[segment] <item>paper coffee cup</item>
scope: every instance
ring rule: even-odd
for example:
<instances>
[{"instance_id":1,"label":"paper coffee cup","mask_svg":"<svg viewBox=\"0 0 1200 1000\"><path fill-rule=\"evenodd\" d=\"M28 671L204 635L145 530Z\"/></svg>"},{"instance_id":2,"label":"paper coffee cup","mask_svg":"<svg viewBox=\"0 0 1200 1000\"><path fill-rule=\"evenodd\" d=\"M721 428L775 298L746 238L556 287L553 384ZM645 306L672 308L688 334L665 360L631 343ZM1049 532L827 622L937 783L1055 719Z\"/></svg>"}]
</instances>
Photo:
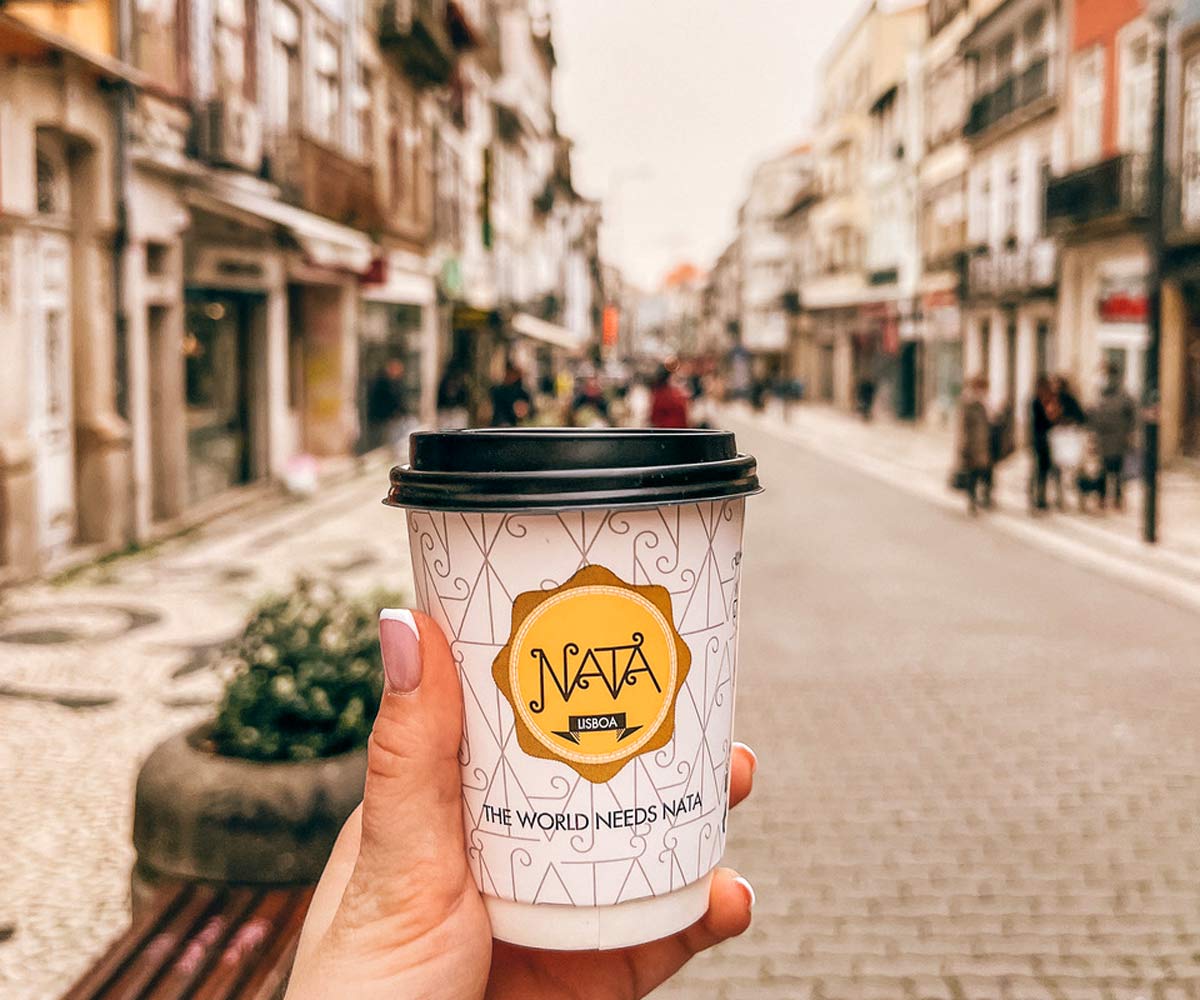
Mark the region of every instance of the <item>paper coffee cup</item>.
<instances>
[{"instance_id":1,"label":"paper coffee cup","mask_svg":"<svg viewBox=\"0 0 1200 1000\"><path fill-rule=\"evenodd\" d=\"M414 434L409 465L393 469L387 504L406 508L417 606L443 627L459 667L464 695L464 737L460 756L469 865L486 902L496 938L524 946L569 950L623 947L661 938L694 923L706 912L711 877L725 844L736 669L738 605L745 497L759 491L754 458L738 454L733 434L716 431L583 431L542 429Z\"/></svg>"}]
</instances>

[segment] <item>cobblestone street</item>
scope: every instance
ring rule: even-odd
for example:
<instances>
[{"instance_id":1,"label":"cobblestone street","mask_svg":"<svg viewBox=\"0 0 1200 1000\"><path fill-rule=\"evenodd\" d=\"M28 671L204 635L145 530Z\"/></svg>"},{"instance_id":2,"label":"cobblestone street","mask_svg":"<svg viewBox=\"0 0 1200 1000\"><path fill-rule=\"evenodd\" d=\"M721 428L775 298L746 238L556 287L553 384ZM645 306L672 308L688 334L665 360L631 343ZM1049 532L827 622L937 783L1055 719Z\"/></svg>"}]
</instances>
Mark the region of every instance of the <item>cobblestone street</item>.
<instances>
[{"instance_id":1,"label":"cobblestone street","mask_svg":"<svg viewBox=\"0 0 1200 1000\"><path fill-rule=\"evenodd\" d=\"M381 464L313 499L212 523L198 538L182 539L151 552L90 569L68 584L10 592L0 605L0 773L4 774L0 830L0 925L16 924L11 940L0 942L0 996L7 1000L43 1000L57 996L128 921L133 782L138 764L160 739L205 715L219 688L212 671L194 669L208 646L234 635L250 607L266 592L285 587L296 573L335 574L351 591L377 586L410 587L402 516L378 503L386 489L386 469Z\"/></svg>"},{"instance_id":2,"label":"cobblestone street","mask_svg":"<svg viewBox=\"0 0 1200 1000\"><path fill-rule=\"evenodd\" d=\"M757 454L768 491L749 508L738 712L739 733L756 744L761 759L755 796L733 817L727 862L746 873L758 890L755 924L746 936L702 957L655 999L715 998L1011 1000L1146 1000L1200 996L1200 775L1196 723L1200 690L1196 669L1197 616L1044 554L954 510L942 510L772 436L739 430L742 445Z\"/></svg>"},{"instance_id":3,"label":"cobblestone street","mask_svg":"<svg viewBox=\"0 0 1200 1000\"><path fill-rule=\"evenodd\" d=\"M1200 996L1200 752L1197 736L1196 614L1017 542L988 523L926 502L775 435L738 424L742 446L758 455L767 492L749 504L738 726L759 753L758 787L732 821L728 862L748 875L758 892L754 926L747 935L699 959L655 1000L711 999L1166 1000ZM0 995L7 1000L51 1000L126 921L132 786L137 763L161 737L203 715L217 688L211 672L193 669L205 647L232 634L256 598L301 571L336 573L351 588L408 585L400 516L378 505L385 478L379 466L310 500L215 524L201 535L88 571L69 583L12 592L0 613L0 762L6 778L0 821L0 924L15 923L12 939L0 944Z\"/></svg>"}]
</instances>

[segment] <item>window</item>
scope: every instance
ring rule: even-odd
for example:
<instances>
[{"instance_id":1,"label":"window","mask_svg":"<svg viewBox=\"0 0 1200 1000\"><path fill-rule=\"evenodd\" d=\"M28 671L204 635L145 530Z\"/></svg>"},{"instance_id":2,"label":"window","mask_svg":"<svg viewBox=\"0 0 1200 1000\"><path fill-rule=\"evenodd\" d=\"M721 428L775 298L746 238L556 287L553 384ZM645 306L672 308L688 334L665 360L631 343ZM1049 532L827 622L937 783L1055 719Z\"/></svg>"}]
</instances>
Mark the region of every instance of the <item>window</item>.
<instances>
[{"instance_id":1,"label":"window","mask_svg":"<svg viewBox=\"0 0 1200 1000\"><path fill-rule=\"evenodd\" d=\"M1038 187L1036 204L1037 222L1037 233L1043 237L1048 235L1046 213L1046 193L1052 177L1052 169L1050 159L1047 154L1039 162Z\"/></svg>"},{"instance_id":2,"label":"window","mask_svg":"<svg viewBox=\"0 0 1200 1000\"><path fill-rule=\"evenodd\" d=\"M1014 58L1014 38L1011 34L1001 39L997 44L995 51L995 66L994 70L996 82L1001 83L1012 73Z\"/></svg>"},{"instance_id":3,"label":"window","mask_svg":"<svg viewBox=\"0 0 1200 1000\"><path fill-rule=\"evenodd\" d=\"M972 242L978 245L987 244L990 239L990 220L991 198L990 179L985 176L976 175L974 190L970 205L970 230Z\"/></svg>"},{"instance_id":4,"label":"window","mask_svg":"<svg viewBox=\"0 0 1200 1000\"><path fill-rule=\"evenodd\" d=\"M1045 33L1046 19L1044 11L1037 11L1028 17L1023 27L1023 40L1025 51L1026 63L1032 62L1041 55L1045 47Z\"/></svg>"},{"instance_id":5,"label":"window","mask_svg":"<svg viewBox=\"0 0 1200 1000\"><path fill-rule=\"evenodd\" d=\"M39 215L53 215L61 213L61 187L60 174L55 164L49 156L39 153L36 160L36 189L37 211Z\"/></svg>"},{"instance_id":6,"label":"window","mask_svg":"<svg viewBox=\"0 0 1200 1000\"><path fill-rule=\"evenodd\" d=\"M269 112L272 126L282 133L293 132L299 126L303 97L300 55L300 19L296 8L283 0L274 0L271 9L271 28Z\"/></svg>"},{"instance_id":7,"label":"window","mask_svg":"<svg viewBox=\"0 0 1200 1000\"><path fill-rule=\"evenodd\" d=\"M1018 229L1020 194L1020 178L1017 166L1013 165L1008 172L1003 205L1003 227L1002 234L1004 239L1015 242L1018 234Z\"/></svg>"},{"instance_id":8,"label":"window","mask_svg":"<svg viewBox=\"0 0 1200 1000\"><path fill-rule=\"evenodd\" d=\"M1155 68L1152 60L1149 33L1142 29L1124 39L1119 55L1120 87L1119 129L1121 149L1126 152L1143 153L1149 150L1151 138L1151 120Z\"/></svg>"},{"instance_id":9,"label":"window","mask_svg":"<svg viewBox=\"0 0 1200 1000\"><path fill-rule=\"evenodd\" d=\"M435 176L437 185L435 205L435 230L439 238L456 248L461 248L463 235L462 218L462 172L459 154L439 135L435 135L434 142L436 150L438 169Z\"/></svg>"},{"instance_id":10,"label":"window","mask_svg":"<svg viewBox=\"0 0 1200 1000\"><path fill-rule=\"evenodd\" d=\"M374 160L373 93L374 76L370 67L360 63L358 84L355 95L355 108L358 150L360 155L369 162Z\"/></svg>"},{"instance_id":11,"label":"window","mask_svg":"<svg viewBox=\"0 0 1200 1000\"><path fill-rule=\"evenodd\" d=\"M135 22L133 32L134 64L157 82L171 90L175 90L179 86L176 17L176 0L135 0L134 9Z\"/></svg>"},{"instance_id":12,"label":"window","mask_svg":"<svg viewBox=\"0 0 1200 1000\"><path fill-rule=\"evenodd\" d=\"M1104 52L1102 48L1096 47L1077 58L1074 70L1074 91L1072 103L1072 149L1075 162L1080 165L1091 163L1099 158L1102 150L1102 124L1104 93Z\"/></svg>"},{"instance_id":13,"label":"window","mask_svg":"<svg viewBox=\"0 0 1200 1000\"><path fill-rule=\"evenodd\" d=\"M315 88L314 127L317 137L326 142L336 144L340 137L340 74L341 54L337 37L328 28L322 28L316 35L314 58Z\"/></svg>"},{"instance_id":14,"label":"window","mask_svg":"<svg viewBox=\"0 0 1200 1000\"><path fill-rule=\"evenodd\" d=\"M1182 176L1182 210L1185 223L1192 225L1200 224L1200 54L1188 59L1184 75L1184 111L1181 172Z\"/></svg>"},{"instance_id":15,"label":"window","mask_svg":"<svg viewBox=\"0 0 1200 1000\"><path fill-rule=\"evenodd\" d=\"M245 0L215 0L213 33L214 75L215 90L218 95L225 97L244 94L246 87L246 21Z\"/></svg>"}]
</instances>

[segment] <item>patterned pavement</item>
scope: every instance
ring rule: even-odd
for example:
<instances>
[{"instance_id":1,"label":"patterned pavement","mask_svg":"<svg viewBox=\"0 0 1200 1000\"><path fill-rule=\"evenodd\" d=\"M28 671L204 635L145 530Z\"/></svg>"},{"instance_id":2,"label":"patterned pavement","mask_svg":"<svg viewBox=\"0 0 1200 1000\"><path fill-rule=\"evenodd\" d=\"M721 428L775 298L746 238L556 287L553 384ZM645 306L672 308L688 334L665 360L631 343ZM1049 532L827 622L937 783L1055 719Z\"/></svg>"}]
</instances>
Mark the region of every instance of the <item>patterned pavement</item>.
<instances>
[{"instance_id":1,"label":"patterned pavement","mask_svg":"<svg viewBox=\"0 0 1200 1000\"><path fill-rule=\"evenodd\" d=\"M195 537L89 571L70 584L41 586L0 594L0 891L0 999L53 1000L127 923L133 788L138 764L162 738L204 717L219 688L213 672L197 668L207 648L235 633L249 608L266 591L285 587L297 572L335 573L350 590L410 586L403 517L378 503L386 489L386 468L379 466L311 501L275 505L248 518L234 514Z\"/></svg>"}]
</instances>

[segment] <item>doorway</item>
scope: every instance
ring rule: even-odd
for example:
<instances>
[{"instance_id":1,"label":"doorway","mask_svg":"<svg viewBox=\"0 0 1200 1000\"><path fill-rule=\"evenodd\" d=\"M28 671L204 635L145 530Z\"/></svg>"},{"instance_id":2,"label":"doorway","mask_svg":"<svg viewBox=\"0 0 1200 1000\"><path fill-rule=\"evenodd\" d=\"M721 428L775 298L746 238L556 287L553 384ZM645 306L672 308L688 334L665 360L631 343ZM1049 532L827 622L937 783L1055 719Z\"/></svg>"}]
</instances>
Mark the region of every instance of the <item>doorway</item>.
<instances>
[{"instance_id":1,"label":"doorway","mask_svg":"<svg viewBox=\"0 0 1200 1000\"><path fill-rule=\"evenodd\" d=\"M30 395L29 432L35 455L38 546L44 557L61 552L74 542L77 532L76 479L76 448L73 383L74 379L72 315L72 182L71 161L65 137L50 129L38 129L36 147L36 219L38 227L33 238L33 314L30 326L29 379Z\"/></svg>"},{"instance_id":2,"label":"doorway","mask_svg":"<svg viewBox=\"0 0 1200 1000\"><path fill-rule=\"evenodd\" d=\"M1005 404L1010 413L1015 413L1017 408L1018 352L1018 329L1015 315L1009 315L1006 322L1005 333Z\"/></svg>"},{"instance_id":3,"label":"doorway","mask_svg":"<svg viewBox=\"0 0 1200 1000\"><path fill-rule=\"evenodd\" d=\"M907 340L900 343L897 372L895 407L896 416L900 419L913 420L921 415L923 355L921 341Z\"/></svg>"},{"instance_id":4,"label":"doorway","mask_svg":"<svg viewBox=\"0 0 1200 1000\"><path fill-rule=\"evenodd\" d=\"M233 292L187 291L184 346L189 500L194 503L212 497L231 487L249 482L255 477L251 353L253 312L257 304L256 296Z\"/></svg>"},{"instance_id":5,"label":"doorway","mask_svg":"<svg viewBox=\"0 0 1200 1000\"><path fill-rule=\"evenodd\" d=\"M35 315L31 330L30 361L30 432L36 456L37 505L40 548L47 556L63 551L73 542L76 534L74 405L72 388L73 372L71 338L70 261L71 250L68 236L55 232L41 232L35 238Z\"/></svg>"},{"instance_id":6,"label":"doorway","mask_svg":"<svg viewBox=\"0 0 1200 1000\"><path fill-rule=\"evenodd\" d=\"M1190 458L1200 458L1200 325L1190 324L1185 331L1185 344L1183 362L1183 384L1180 445L1182 453Z\"/></svg>"}]
</instances>

